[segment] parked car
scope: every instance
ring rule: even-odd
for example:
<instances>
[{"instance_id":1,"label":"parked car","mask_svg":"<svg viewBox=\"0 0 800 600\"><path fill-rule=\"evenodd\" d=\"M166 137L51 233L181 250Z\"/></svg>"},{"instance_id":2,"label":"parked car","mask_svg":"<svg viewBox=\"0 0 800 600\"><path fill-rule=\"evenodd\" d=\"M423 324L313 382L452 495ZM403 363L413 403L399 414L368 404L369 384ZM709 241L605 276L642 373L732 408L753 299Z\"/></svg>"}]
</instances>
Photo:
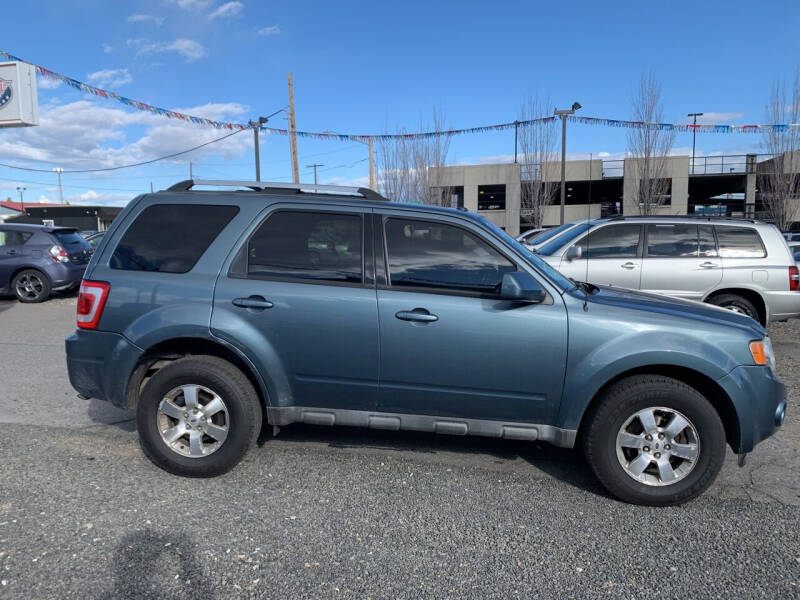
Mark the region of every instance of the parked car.
<instances>
[{"instance_id":1,"label":"parked car","mask_svg":"<svg viewBox=\"0 0 800 600\"><path fill-rule=\"evenodd\" d=\"M15 294L19 301L29 303L41 302L47 299L53 291L77 288L92 254L92 248L73 228L53 227L38 225L0 223L0 294Z\"/></svg>"},{"instance_id":2,"label":"parked car","mask_svg":"<svg viewBox=\"0 0 800 600\"><path fill-rule=\"evenodd\" d=\"M775 374L773 353L765 329L749 317L696 302L572 282L483 217L461 210L389 203L370 190L289 184L189 181L131 200L98 246L82 284L77 307L77 331L65 340L69 377L78 394L134 409L143 452L159 467L181 476L215 476L230 470L254 443L264 422L277 430L290 424L345 425L549 442L565 448L580 444L600 481L621 500L652 505L676 504L697 496L711 484L723 464L726 443L742 456L783 423L786 406L784 387ZM194 190L200 186L252 187L253 191Z\"/></svg>"},{"instance_id":3,"label":"parked car","mask_svg":"<svg viewBox=\"0 0 800 600\"><path fill-rule=\"evenodd\" d=\"M86 237L86 241L93 247L91 248L97 248L105 233L105 231L99 231L101 232L96 232Z\"/></svg>"},{"instance_id":4,"label":"parked car","mask_svg":"<svg viewBox=\"0 0 800 600\"><path fill-rule=\"evenodd\" d=\"M796 263L800 261L800 240L796 241L789 241L788 244L790 251L792 254Z\"/></svg>"},{"instance_id":5,"label":"parked car","mask_svg":"<svg viewBox=\"0 0 800 600\"><path fill-rule=\"evenodd\" d=\"M535 235L528 236L528 232L517 237L517 240L523 243L531 250L535 250L550 240L579 224L575 222L571 222L557 226L540 230L533 230L537 232ZM519 239L523 236L527 236L524 239Z\"/></svg>"},{"instance_id":6,"label":"parked car","mask_svg":"<svg viewBox=\"0 0 800 600\"><path fill-rule=\"evenodd\" d=\"M83 230L78 232L84 239L87 239L93 235L97 234L99 232L96 230Z\"/></svg>"},{"instance_id":7,"label":"parked car","mask_svg":"<svg viewBox=\"0 0 800 600\"><path fill-rule=\"evenodd\" d=\"M521 243L525 243L525 240L532 239L542 232L546 230L545 228L533 228L525 231L516 236L516 240Z\"/></svg>"},{"instance_id":8,"label":"parked car","mask_svg":"<svg viewBox=\"0 0 800 600\"><path fill-rule=\"evenodd\" d=\"M600 284L639 290L706 302L745 314L765 325L769 322L783 320L800 315L800 277L795 260L780 232L772 225L757 221L714 217L701 220L689 217L616 217L580 222L537 249L538 255L568 277Z\"/></svg>"}]
</instances>

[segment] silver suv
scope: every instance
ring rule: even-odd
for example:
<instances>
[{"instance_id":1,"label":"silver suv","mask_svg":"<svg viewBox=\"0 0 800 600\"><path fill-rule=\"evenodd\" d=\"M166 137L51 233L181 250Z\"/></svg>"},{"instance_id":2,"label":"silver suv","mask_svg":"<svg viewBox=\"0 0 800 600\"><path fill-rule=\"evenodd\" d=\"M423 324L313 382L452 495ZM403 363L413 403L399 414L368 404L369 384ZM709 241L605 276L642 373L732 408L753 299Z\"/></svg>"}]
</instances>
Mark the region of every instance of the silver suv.
<instances>
[{"instance_id":1,"label":"silver suv","mask_svg":"<svg viewBox=\"0 0 800 600\"><path fill-rule=\"evenodd\" d=\"M592 283L633 289L707 302L748 315L763 324L800 315L800 278L795 260L785 240L775 226L754 220L715 218L667 217L616 217L578 223L538 248L537 254L568 277Z\"/></svg>"}]
</instances>

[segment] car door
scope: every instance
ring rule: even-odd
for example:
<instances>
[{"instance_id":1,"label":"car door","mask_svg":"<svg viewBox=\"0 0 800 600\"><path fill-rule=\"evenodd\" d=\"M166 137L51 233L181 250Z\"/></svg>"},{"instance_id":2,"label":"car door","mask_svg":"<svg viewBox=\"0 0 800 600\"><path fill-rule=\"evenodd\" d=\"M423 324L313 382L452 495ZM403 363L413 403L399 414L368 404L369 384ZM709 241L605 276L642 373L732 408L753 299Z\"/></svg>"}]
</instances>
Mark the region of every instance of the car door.
<instances>
[{"instance_id":1,"label":"car door","mask_svg":"<svg viewBox=\"0 0 800 600\"><path fill-rule=\"evenodd\" d=\"M25 241L29 238L31 234L7 229L0 227L0 289L10 287L10 280L13 273L23 262L23 246Z\"/></svg>"},{"instance_id":2,"label":"car door","mask_svg":"<svg viewBox=\"0 0 800 600\"><path fill-rule=\"evenodd\" d=\"M380 377L378 411L385 412L540 423L548 423L557 411L561 396L567 349L567 312L558 292L539 275L535 275L549 292L547 301L538 305L502 301L497 294L504 273L519 270L536 271L486 238L484 230L464 220L386 211L376 217L376 230L384 235L383 260L376 261L380 333Z\"/></svg>"},{"instance_id":3,"label":"car door","mask_svg":"<svg viewBox=\"0 0 800 600\"><path fill-rule=\"evenodd\" d=\"M563 253L558 269L566 276L579 281L587 281L591 283L639 290L642 263L641 232L642 226L638 223L619 223L606 225L593 229L574 244L581 248L581 258L568 260Z\"/></svg>"},{"instance_id":4,"label":"car door","mask_svg":"<svg viewBox=\"0 0 800 600\"><path fill-rule=\"evenodd\" d=\"M249 356L268 383L271 406L290 405L360 410L375 410L378 373L378 336L376 292L374 286L371 237L367 232L370 212L349 207L279 204L270 209L241 244L228 272L220 275L215 291L211 328L213 333L239 347ZM369 260L364 262L365 248Z\"/></svg>"},{"instance_id":5,"label":"car door","mask_svg":"<svg viewBox=\"0 0 800 600\"><path fill-rule=\"evenodd\" d=\"M646 237L640 288L644 291L700 300L722 280L722 263L718 254L712 226L676 223L651 223L646 225Z\"/></svg>"}]
</instances>

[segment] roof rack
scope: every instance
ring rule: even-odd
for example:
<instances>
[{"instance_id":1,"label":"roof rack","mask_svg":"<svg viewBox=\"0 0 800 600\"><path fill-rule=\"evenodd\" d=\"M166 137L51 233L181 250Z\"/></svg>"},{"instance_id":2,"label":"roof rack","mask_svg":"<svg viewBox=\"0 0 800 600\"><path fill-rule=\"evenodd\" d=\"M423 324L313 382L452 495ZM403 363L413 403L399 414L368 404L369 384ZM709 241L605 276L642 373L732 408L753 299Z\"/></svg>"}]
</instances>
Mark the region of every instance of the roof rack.
<instances>
[{"instance_id":1,"label":"roof rack","mask_svg":"<svg viewBox=\"0 0 800 600\"><path fill-rule=\"evenodd\" d=\"M388 201L388 199L371 189L362 187L355 187L311 184L303 183L262 182L248 181L222 180L205 180L189 179L177 183L169 187L166 191L188 191L197 186L207 186L247 188L257 192L276 193L282 193L293 192L299 194L303 193L357 196L367 200Z\"/></svg>"},{"instance_id":2,"label":"roof rack","mask_svg":"<svg viewBox=\"0 0 800 600\"><path fill-rule=\"evenodd\" d=\"M617 221L633 219L684 219L707 220L707 221L716 220L744 221L754 223L760 222L756 219L740 217L717 216L709 215L699 215L693 214L691 215L618 215L608 218L612 221Z\"/></svg>"}]
</instances>

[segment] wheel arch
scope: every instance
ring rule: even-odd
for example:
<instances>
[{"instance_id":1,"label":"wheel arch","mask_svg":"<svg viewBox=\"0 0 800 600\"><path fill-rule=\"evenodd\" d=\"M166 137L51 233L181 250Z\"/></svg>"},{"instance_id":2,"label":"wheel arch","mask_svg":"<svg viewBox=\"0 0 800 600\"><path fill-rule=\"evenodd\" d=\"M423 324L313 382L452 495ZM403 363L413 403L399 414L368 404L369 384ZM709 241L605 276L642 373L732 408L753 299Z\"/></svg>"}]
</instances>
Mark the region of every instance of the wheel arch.
<instances>
[{"instance_id":1,"label":"wheel arch","mask_svg":"<svg viewBox=\"0 0 800 600\"><path fill-rule=\"evenodd\" d=\"M149 379L155 372L178 359L193 355L204 355L213 356L228 361L242 371L254 387L262 406L263 414L267 414L266 409L269 405L269 395L264 382L250 360L236 349L219 341L200 337L178 337L160 341L146 348L130 375L126 388L125 403L128 408L135 408L140 392Z\"/></svg>"},{"instance_id":2,"label":"wheel arch","mask_svg":"<svg viewBox=\"0 0 800 600\"><path fill-rule=\"evenodd\" d=\"M707 295L702 301L709 302L712 298L723 295L728 294L741 296L751 302L759 312L759 320L763 326L768 321L768 309L765 301L762 295L756 289L741 287L727 287L716 289Z\"/></svg>"},{"instance_id":3,"label":"wheel arch","mask_svg":"<svg viewBox=\"0 0 800 600\"><path fill-rule=\"evenodd\" d=\"M635 375L659 375L669 377L685 383L709 400L719 416L723 424L728 445L735 451L740 445L741 435L739 423L734 403L722 387L712 379L702 373L686 367L671 365L648 365L627 370L616 375L603 384L590 401L583 412L578 429L578 439L586 430L586 426L606 390L617 382Z\"/></svg>"}]
</instances>

